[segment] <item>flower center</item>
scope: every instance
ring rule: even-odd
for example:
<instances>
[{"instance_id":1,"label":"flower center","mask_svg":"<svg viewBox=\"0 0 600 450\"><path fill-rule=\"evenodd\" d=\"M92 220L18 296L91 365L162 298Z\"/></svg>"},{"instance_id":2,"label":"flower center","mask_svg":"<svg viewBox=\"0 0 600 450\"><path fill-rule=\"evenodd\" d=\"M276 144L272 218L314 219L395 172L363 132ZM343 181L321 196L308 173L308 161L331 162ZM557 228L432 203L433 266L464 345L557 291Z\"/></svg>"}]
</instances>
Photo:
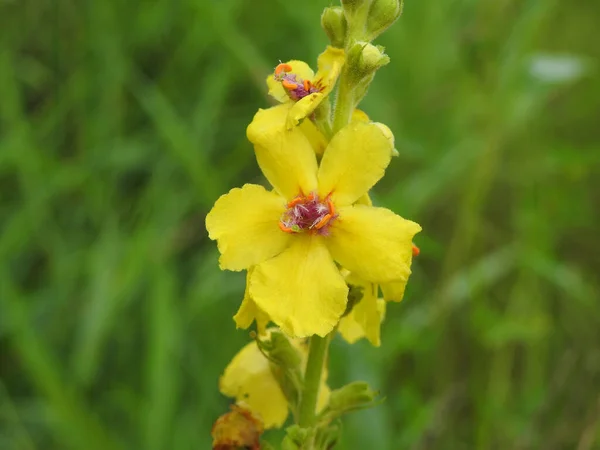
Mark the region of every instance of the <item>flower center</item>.
<instances>
[{"instance_id":1,"label":"flower center","mask_svg":"<svg viewBox=\"0 0 600 450\"><path fill-rule=\"evenodd\" d=\"M306 96L323 90L320 80L313 84L310 80L303 80L293 73L292 72L292 68L289 64L281 63L275 69L274 76L275 80L279 81L286 90L291 99L295 101L299 100Z\"/></svg>"},{"instance_id":2,"label":"flower center","mask_svg":"<svg viewBox=\"0 0 600 450\"><path fill-rule=\"evenodd\" d=\"M314 234L327 235L329 226L338 216L335 211L334 206L329 196L322 201L319 200L319 195L312 193L306 196L299 195L288 203L286 211L282 215L279 224L280 229L285 232L290 233L309 232Z\"/></svg>"}]
</instances>

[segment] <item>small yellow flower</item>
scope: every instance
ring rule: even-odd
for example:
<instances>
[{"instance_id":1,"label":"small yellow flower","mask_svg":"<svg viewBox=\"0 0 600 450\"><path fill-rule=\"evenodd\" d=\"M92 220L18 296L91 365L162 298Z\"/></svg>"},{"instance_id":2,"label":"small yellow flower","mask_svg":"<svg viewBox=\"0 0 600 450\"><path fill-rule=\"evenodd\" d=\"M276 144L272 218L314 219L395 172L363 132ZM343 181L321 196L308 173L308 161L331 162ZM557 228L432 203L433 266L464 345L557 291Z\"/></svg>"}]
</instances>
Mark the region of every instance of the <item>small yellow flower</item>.
<instances>
[{"instance_id":1,"label":"small yellow flower","mask_svg":"<svg viewBox=\"0 0 600 450\"><path fill-rule=\"evenodd\" d=\"M219 389L226 396L235 398L238 404L248 409L259 416L266 428L277 428L282 426L288 417L288 403L272 371L270 362L259 349L255 341L244 346L241 351L236 354L225 370L219 381ZM326 383L327 373L322 376L317 407L318 411L322 410L328 402L330 390ZM307 359L307 347L299 340L291 340L293 346L301 353L304 366Z\"/></svg>"},{"instance_id":2,"label":"small yellow flower","mask_svg":"<svg viewBox=\"0 0 600 450\"><path fill-rule=\"evenodd\" d=\"M351 344L364 337L373 345L377 347L380 345L380 328L385 316L387 302L400 302L403 298L410 273L410 270L400 279L378 285L361 279L342 268L343 274L348 284L360 288L362 292L362 297L349 313L340 320L338 330L344 339ZM366 194L356 203L371 205L371 198ZM412 253L410 258L409 267L413 257L418 255L420 251L416 245L412 244ZM380 287L384 298L378 298L378 291Z\"/></svg>"},{"instance_id":3,"label":"small yellow flower","mask_svg":"<svg viewBox=\"0 0 600 450\"><path fill-rule=\"evenodd\" d=\"M285 105L258 111L247 131L249 139L254 145L258 164L275 190L269 192L261 186L248 184L220 197L205 220L210 239L216 240L221 254L220 265L222 269L242 270L254 267L249 280L249 295L257 307L288 335L302 337L317 334L324 337L335 327L346 308L348 288L335 262L365 280L374 283L384 283L406 278L410 272L412 238L421 229L418 224L404 219L385 208L355 204L382 176L391 159L392 143L380 124L353 122L338 132L329 143L319 167L314 151L305 135L298 128L286 129L285 118L278 109Z\"/></svg>"},{"instance_id":4,"label":"small yellow flower","mask_svg":"<svg viewBox=\"0 0 600 450\"><path fill-rule=\"evenodd\" d=\"M310 115L329 94L333 89L342 69L345 59L344 50L329 46L317 59L318 70L316 76L309 65L302 61L294 60L279 64L275 69L274 73L267 77L267 83L270 95L281 103L293 103L287 114L286 126L290 128L297 125L301 120Z\"/></svg>"},{"instance_id":5,"label":"small yellow flower","mask_svg":"<svg viewBox=\"0 0 600 450\"><path fill-rule=\"evenodd\" d=\"M378 288L377 284L367 282L345 271L346 275L346 281L351 285L361 288L362 292L362 297L358 303L352 308L351 312L344 316L340 321L338 330L344 339L351 344L364 337L373 345L377 347L381 345L380 336L381 323L384 319L386 307L386 302L382 299L378 299Z\"/></svg>"},{"instance_id":6,"label":"small yellow flower","mask_svg":"<svg viewBox=\"0 0 600 450\"><path fill-rule=\"evenodd\" d=\"M258 334L262 336L266 334L266 327L270 320L267 314L259 308L251 297L249 292L250 280L252 274L253 268L249 268L246 279L246 286L243 300L236 314L233 318L236 324L236 328L246 329L256 320Z\"/></svg>"}]
</instances>

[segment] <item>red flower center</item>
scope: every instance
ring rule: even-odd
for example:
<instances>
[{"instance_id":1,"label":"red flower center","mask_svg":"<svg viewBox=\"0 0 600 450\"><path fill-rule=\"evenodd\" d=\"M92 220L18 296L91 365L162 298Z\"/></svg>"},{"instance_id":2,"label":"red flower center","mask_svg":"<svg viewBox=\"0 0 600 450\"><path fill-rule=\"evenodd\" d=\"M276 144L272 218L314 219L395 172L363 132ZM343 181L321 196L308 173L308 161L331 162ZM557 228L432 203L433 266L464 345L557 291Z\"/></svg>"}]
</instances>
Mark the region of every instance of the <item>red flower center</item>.
<instances>
[{"instance_id":1,"label":"red flower center","mask_svg":"<svg viewBox=\"0 0 600 450\"><path fill-rule=\"evenodd\" d=\"M323 90L320 80L313 84L310 80L301 80L296 74L292 73L292 68L289 64L281 63L275 69L274 76L275 80L280 81L282 85L286 90L291 99L296 101L306 96Z\"/></svg>"},{"instance_id":2,"label":"red flower center","mask_svg":"<svg viewBox=\"0 0 600 450\"><path fill-rule=\"evenodd\" d=\"M289 233L309 232L314 234L327 235L329 226L338 216L335 211L334 205L328 196L321 202L317 194L312 193L306 196L300 195L287 204L287 208L280 219L279 226L282 231Z\"/></svg>"}]
</instances>

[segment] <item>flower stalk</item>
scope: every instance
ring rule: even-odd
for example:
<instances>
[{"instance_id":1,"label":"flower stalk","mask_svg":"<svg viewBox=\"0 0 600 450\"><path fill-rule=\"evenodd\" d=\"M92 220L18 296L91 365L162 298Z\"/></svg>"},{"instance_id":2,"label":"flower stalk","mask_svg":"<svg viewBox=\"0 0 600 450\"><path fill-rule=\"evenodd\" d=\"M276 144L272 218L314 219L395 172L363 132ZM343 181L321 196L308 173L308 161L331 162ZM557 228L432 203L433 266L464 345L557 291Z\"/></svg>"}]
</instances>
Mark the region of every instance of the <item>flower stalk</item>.
<instances>
[{"instance_id":1,"label":"flower stalk","mask_svg":"<svg viewBox=\"0 0 600 450\"><path fill-rule=\"evenodd\" d=\"M383 48L370 42L394 22L401 13L401 0L341 0L341 6L326 8L320 21L332 44L317 58L317 73L304 61L292 60L278 64L266 79L270 95L281 104L257 112L247 129L248 140L254 145L255 159L272 188L248 183L220 197L205 219L209 237L217 242L222 270L247 270L246 290L239 310L234 319L238 328L247 328L256 320L258 335L231 360L219 382L221 393L234 398L241 409L227 415L215 430L215 442L241 443L239 434L253 431L250 448L257 449L256 438L265 429L282 427L291 413L296 423L286 428L282 450L330 450L337 444L341 428L339 418L347 413L376 405L378 392L359 380L332 391L327 383L329 344L337 331L349 344L366 337L374 346L380 346L380 327L385 315L386 302L402 300L414 254L412 240L421 227L386 208L373 206L368 192L382 177L396 152L393 133L386 125L371 121L365 112L356 109L378 70L390 61ZM333 111L329 96L336 87L337 91ZM249 419L254 413L260 420L261 428Z\"/></svg>"},{"instance_id":2,"label":"flower stalk","mask_svg":"<svg viewBox=\"0 0 600 450\"><path fill-rule=\"evenodd\" d=\"M310 344L308 358L304 380L304 384L300 400L298 424L304 428L308 428L314 425L316 414L316 407L321 381L321 377L325 367L331 333L323 338L317 335L313 335L310 339Z\"/></svg>"}]
</instances>

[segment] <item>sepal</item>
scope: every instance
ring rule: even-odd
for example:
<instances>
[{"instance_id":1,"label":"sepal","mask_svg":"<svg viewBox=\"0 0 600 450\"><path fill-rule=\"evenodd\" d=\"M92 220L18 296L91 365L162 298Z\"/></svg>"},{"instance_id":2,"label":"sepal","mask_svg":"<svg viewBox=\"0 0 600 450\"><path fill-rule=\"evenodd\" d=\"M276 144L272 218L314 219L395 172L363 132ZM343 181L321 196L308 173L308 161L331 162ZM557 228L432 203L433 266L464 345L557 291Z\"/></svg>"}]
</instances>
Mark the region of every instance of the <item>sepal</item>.
<instances>
[{"instance_id":1,"label":"sepal","mask_svg":"<svg viewBox=\"0 0 600 450\"><path fill-rule=\"evenodd\" d=\"M347 30L347 22L342 8L338 6L333 6L329 7L326 7L323 12L321 18L321 25L328 37L333 47L344 48Z\"/></svg>"}]
</instances>

